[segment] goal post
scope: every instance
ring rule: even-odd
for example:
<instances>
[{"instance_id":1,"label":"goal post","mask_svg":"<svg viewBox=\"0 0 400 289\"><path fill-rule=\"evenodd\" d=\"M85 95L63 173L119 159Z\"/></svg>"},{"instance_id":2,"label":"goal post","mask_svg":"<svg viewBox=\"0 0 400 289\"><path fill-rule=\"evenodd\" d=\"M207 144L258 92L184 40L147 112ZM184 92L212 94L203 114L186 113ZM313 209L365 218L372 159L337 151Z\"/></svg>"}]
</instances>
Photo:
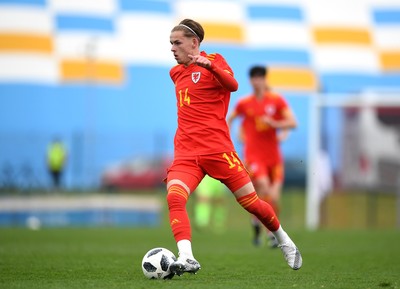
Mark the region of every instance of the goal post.
<instances>
[{"instance_id":1,"label":"goal post","mask_svg":"<svg viewBox=\"0 0 400 289\"><path fill-rule=\"evenodd\" d=\"M309 107L309 122L308 145L308 151L306 188L306 227L311 230L315 230L319 227L320 213L320 194L318 190L317 161L318 156L317 156L320 145L320 112L319 95L314 94L310 96Z\"/></svg>"}]
</instances>

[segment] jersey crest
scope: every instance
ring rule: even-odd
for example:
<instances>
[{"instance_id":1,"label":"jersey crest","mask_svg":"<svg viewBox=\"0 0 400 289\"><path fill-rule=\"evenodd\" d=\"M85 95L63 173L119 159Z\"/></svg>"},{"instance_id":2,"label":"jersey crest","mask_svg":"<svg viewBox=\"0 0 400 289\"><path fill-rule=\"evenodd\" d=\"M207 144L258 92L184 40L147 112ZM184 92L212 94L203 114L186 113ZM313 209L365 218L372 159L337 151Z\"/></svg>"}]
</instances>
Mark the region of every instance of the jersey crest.
<instances>
[{"instance_id":1,"label":"jersey crest","mask_svg":"<svg viewBox=\"0 0 400 289\"><path fill-rule=\"evenodd\" d=\"M265 107L265 113L270 116L274 114L275 114L276 110L276 107L272 105L269 105Z\"/></svg>"},{"instance_id":2,"label":"jersey crest","mask_svg":"<svg viewBox=\"0 0 400 289\"><path fill-rule=\"evenodd\" d=\"M201 75L201 72L192 72L192 79L193 83L197 83L200 79Z\"/></svg>"}]
</instances>

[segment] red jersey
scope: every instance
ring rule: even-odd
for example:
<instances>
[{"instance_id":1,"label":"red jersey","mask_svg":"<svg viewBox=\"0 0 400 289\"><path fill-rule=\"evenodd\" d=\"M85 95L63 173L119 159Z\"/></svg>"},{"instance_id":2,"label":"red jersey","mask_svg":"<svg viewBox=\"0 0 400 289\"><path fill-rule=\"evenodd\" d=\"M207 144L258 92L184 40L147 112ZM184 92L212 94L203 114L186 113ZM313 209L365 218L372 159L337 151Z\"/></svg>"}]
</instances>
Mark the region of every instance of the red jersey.
<instances>
[{"instance_id":1,"label":"red jersey","mask_svg":"<svg viewBox=\"0 0 400 289\"><path fill-rule=\"evenodd\" d=\"M283 118L283 111L288 108L287 102L279 95L271 92L266 92L262 100L258 100L253 94L240 100L235 107L235 113L238 115L243 117L244 147L244 156L247 162L262 161L268 164L275 164L281 162L282 160L279 144L277 137L277 130L264 123L261 118L266 115L276 120L279 120Z\"/></svg>"},{"instance_id":2,"label":"red jersey","mask_svg":"<svg viewBox=\"0 0 400 289\"><path fill-rule=\"evenodd\" d=\"M174 139L175 157L180 157L210 154L229 151L233 151L234 149L230 136L228 126L226 122L226 116L230 99L230 91L226 90L209 70L200 66L193 64L186 66L180 64L173 67L170 71L170 76L175 85L177 104L178 126ZM220 68L228 72L233 76L232 70L221 55L217 54L207 54L202 51L201 55L208 58L212 63L212 65Z\"/></svg>"}]
</instances>

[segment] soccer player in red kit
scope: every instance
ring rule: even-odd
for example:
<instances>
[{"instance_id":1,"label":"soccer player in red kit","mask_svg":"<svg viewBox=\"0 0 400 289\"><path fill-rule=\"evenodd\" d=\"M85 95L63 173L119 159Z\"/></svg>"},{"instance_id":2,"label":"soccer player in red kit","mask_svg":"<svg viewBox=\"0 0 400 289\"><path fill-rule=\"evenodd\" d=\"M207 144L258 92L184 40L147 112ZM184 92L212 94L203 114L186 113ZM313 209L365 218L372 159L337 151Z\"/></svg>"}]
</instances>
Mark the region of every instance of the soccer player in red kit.
<instances>
[{"instance_id":1,"label":"soccer player in red kit","mask_svg":"<svg viewBox=\"0 0 400 289\"><path fill-rule=\"evenodd\" d=\"M250 82L252 86L253 90L252 94L240 99L236 105L233 112L228 118L229 126L235 118L240 117L242 120L240 136L244 144L244 157L245 163L249 171L259 197L270 204L278 216L279 212L279 204L282 186L284 178L284 167L283 158L280 149L280 142L286 138L289 130L295 128L297 124L294 114L283 97L276 93L270 91L266 80L267 72L267 68L263 66L253 66L249 72ZM253 244L260 245L261 226L258 220L254 218L252 223L254 230L254 237ZM274 247L278 246L278 242L273 234L269 231L270 246Z\"/></svg>"},{"instance_id":2,"label":"soccer player in red kit","mask_svg":"<svg viewBox=\"0 0 400 289\"><path fill-rule=\"evenodd\" d=\"M259 199L248 174L237 154L230 138L229 129L225 119L230 98L230 93L238 89L238 84L234 77L232 70L223 57L219 54L207 54L200 50L200 44L204 37L203 27L196 21L189 19L185 19L172 29L170 36L171 50L178 64L170 70L170 76L175 86L178 121L178 125L174 141L174 160L167 173L167 197L170 225L178 247L179 255L178 259L170 265L170 271L177 275L181 275L185 272L195 273L200 269L200 265L193 255L191 241L191 227L186 208L186 204L189 197L206 174L224 183L233 193L238 203L249 212L257 217L276 236L288 265L295 270L300 268L302 264L301 254L289 236L282 228L271 206L267 203Z\"/></svg>"}]
</instances>

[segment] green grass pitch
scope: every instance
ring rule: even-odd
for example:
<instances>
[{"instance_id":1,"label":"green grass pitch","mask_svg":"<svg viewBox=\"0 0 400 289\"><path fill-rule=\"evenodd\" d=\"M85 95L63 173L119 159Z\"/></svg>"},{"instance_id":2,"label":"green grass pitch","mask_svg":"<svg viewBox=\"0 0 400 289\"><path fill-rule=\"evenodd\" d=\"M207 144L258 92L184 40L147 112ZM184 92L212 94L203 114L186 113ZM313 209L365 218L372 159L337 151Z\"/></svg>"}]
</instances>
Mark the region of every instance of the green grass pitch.
<instances>
[{"instance_id":1,"label":"green grass pitch","mask_svg":"<svg viewBox=\"0 0 400 289\"><path fill-rule=\"evenodd\" d=\"M0 288L174 288L213 288L217 289L290 288L400 288L400 231L394 229L376 230L322 230L315 232L308 232L292 223L286 228L301 250L303 257L303 268L297 271L291 270L287 265L279 249L270 249L266 246L255 248L251 243L251 233L248 215L230 199L230 221L224 234L215 234L211 230L200 232L193 229L193 250L202 267L197 275L176 276L171 280L147 280L142 273L141 261L144 254L151 248L161 246L169 249L176 253L176 247L165 217L159 228L65 228L43 229L36 231L20 228L0 229Z\"/></svg>"}]
</instances>

